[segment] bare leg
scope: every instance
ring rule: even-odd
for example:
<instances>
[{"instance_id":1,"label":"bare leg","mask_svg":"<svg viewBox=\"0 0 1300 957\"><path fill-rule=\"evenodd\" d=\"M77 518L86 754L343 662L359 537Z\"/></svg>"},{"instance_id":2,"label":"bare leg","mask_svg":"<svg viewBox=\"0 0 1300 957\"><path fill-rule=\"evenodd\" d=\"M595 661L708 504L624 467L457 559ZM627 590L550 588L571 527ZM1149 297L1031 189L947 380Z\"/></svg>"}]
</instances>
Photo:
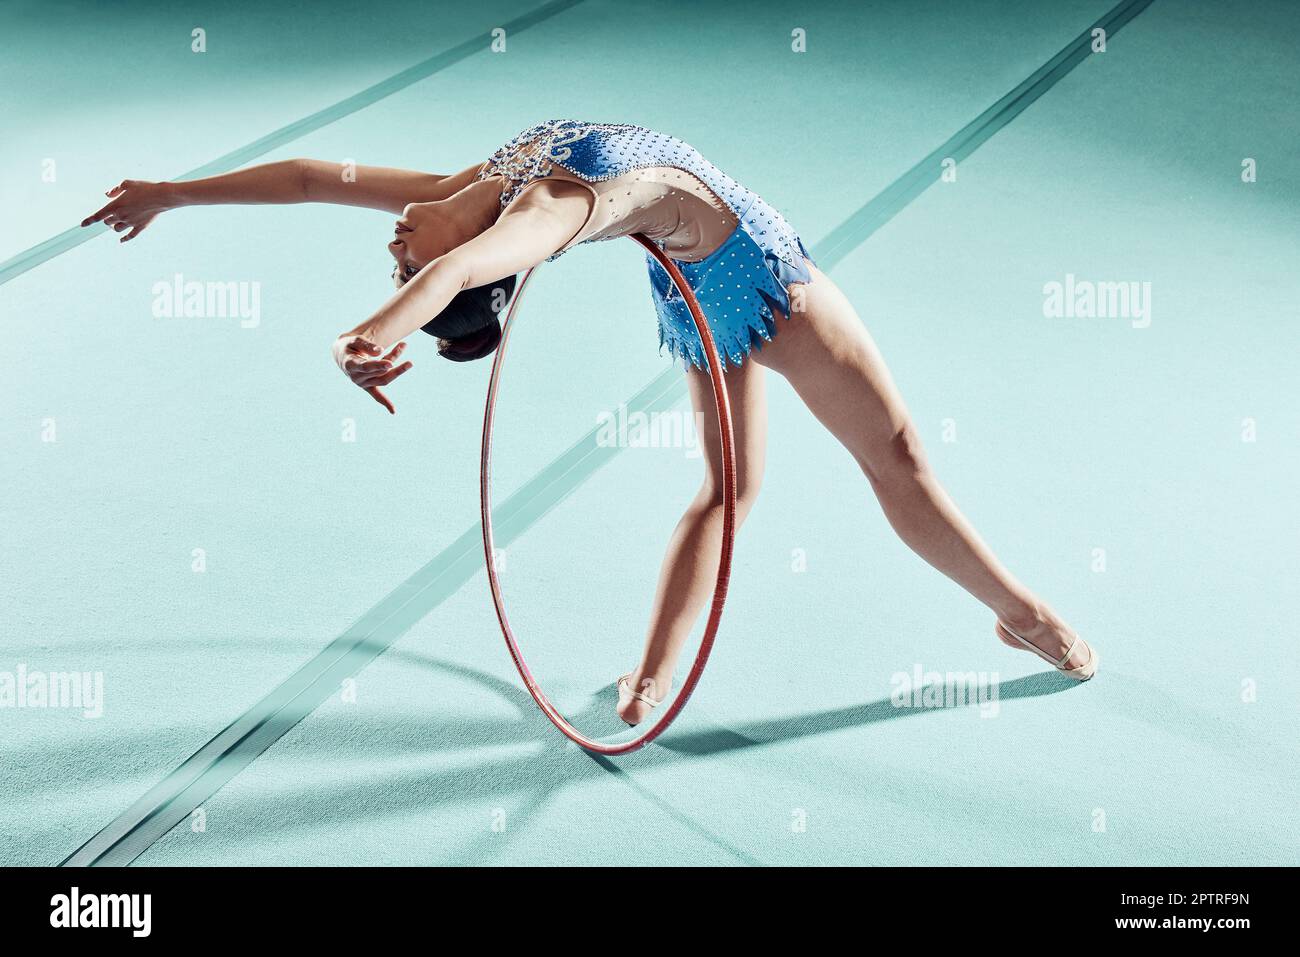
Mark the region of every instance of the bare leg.
<instances>
[{"instance_id":1,"label":"bare leg","mask_svg":"<svg viewBox=\"0 0 1300 957\"><path fill-rule=\"evenodd\" d=\"M674 667L696 619L712 596L720 552L723 514L721 447L711 382L707 374L692 370L686 373L692 407L701 426L700 441L706 468L702 486L675 529L663 561L641 662L631 675L630 686L654 699L662 698L671 687ZM766 406L763 369L750 362L726 372L737 458L737 523L742 522L752 507L760 485L766 446ZM650 705L622 694L617 711L628 724L637 724L648 715Z\"/></svg>"},{"instance_id":2,"label":"bare leg","mask_svg":"<svg viewBox=\"0 0 1300 957\"><path fill-rule=\"evenodd\" d=\"M1055 658L1064 654L1075 636L1068 626L1003 566L946 494L926 462L919 437L881 356L848 300L829 278L814 268L812 284L795 290L793 318L780 318L775 340L751 357L786 377L810 409L859 462L894 530L915 552L990 608L998 618L998 636L1006 643L1018 647L1003 630L1008 626ZM1075 667L1087 662L1090 652L1082 642L1065 665Z\"/></svg>"},{"instance_id":3,"label":"bare leg","mask_svg":"<svg viewBox=\"0 0 1300 957\"><path fill-rule=\"evenodd\" d=\"M737 440L738 519L747 514L757 493L765 452L766 408L759 365L770 367L787 378L812 412L852 454L868 479L892 527L915 552L990 608L998 618L997 633L1006 644L1020 648L1004 630L1007 626L1056 658L1064 654L1075 636L1067 624L1004 567L947 495L926 462L919 437L883 360L850 303L828 277L813 268L813 282L799 290L794 300L802 306L789 321L780 316L776 338L727 375ZM711 389L706 376L688 373L694 409L704 414L705 483L675 531L664 562L642 662L631 676L632 686L657 699L669 690L674 666L694 622L711 595L721 534L721 475ZM634 725L650 712L647 704L622 695L618 714ZM1075 668L1087 662L1091 651L1082 642L1064 665Z\"/></svg>"}]
</instances>

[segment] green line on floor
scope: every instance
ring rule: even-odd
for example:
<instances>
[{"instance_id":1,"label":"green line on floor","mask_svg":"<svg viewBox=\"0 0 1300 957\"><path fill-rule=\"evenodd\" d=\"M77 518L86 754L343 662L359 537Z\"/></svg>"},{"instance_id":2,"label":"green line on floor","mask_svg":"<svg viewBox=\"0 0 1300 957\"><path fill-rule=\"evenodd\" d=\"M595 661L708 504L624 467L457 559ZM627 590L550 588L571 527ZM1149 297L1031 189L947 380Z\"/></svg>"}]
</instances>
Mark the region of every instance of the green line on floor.
<instances>
[{"instance_id":1,"label":"green line on floor","mask_svg":"<svg viewBox=\"0 0 1300 957\"><path fill-rule=\"evenodd\" d=\"M488 48L492 35L485 31L334 104L278 129L246 145L174 178L178 181L202 178L232 171L274 150L361 110ZM110 227L96 224L85 228L75 226L0 263L0 285L101 234L110 231ZM510 35L523 31L575 6L584 0L553 0L500 26Z\"/></svg>"}]
</instances>

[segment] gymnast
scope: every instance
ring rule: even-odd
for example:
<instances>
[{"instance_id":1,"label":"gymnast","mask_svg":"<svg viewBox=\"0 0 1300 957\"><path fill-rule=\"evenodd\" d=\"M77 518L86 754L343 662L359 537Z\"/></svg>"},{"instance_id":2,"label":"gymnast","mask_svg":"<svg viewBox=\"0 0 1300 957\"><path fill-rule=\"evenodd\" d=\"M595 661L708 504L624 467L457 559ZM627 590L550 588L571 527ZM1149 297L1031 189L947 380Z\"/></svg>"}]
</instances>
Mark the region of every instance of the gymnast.
<instances>
[{"instance_id":1,"label":"gymnast","mask_svg":"<svg viewBox=\"0 0 1300 957\"><path fill-rule=\"evenodd\" d=\"M126 180L108 192L111 201L81 224L102 222L130 241L162 211L191 205L320 202L374 208L400 214L389 246L397 292L364 321L338 337L332 351L340 370L392 413L385 388L413 367L402 358L406 338L420 328L437 337L440 355L459 362L491 355L502 337L497 315L513 290L516 274L586 242L644 234L679 266L706 316L724 369L735 434L737 521L743 521L758 494L766 447L765 368L784 376L814 415L855 458L895 531L916 553L988 607L995 616L995 633L1004 644L1031 651L1073 680L1086 681L1097 671L1098 654L1047 605L1006 569L959 511L929 467L916 429L879 352L847 297L815 264L797 233L778 211L674 137L631 125L552 120L522 132L484 161L450 176L364 166L343 177L337 164L302 159L277 162L200 180L166 183ZM706 358L688 309L661 265L647 256L661 346L682 360L696 419L705 423L703 484L674 531L663 562L640 662L618 681L617 713L630 726L644 721L672 687L674 668L694 622L710 598L722 535L722 455Z\"/></svg>"}]
</instances>

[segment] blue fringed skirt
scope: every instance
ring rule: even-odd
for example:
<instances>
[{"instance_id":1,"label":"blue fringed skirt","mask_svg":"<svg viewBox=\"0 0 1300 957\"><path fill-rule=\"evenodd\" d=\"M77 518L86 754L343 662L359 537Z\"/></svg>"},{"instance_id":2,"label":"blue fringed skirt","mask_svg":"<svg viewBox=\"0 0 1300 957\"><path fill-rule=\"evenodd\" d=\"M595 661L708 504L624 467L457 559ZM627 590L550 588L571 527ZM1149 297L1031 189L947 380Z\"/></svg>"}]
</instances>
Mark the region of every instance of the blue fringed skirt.
<instances>
[{"instance_id":1,"label":"blue fringed skirt","mask_svg":"<svg viewBox=\"0 0 1300 957\"><path fill-rule=\"evenodd\" d=\"M777 333L775 313L790 317L791 308L787 289L791 284L810 283L812 258L793 227L771 206L757 196L739 216L739 224L720 248L700 262L676 262L693 291L707 319L724 369L741 364L753 348L759 348ZM652 256L646 255L658 319L661 350L665 345L674 359L679 357L701 370L708 368L702 343L687 305L668 274Z\"/></svg>"}]
</instances>

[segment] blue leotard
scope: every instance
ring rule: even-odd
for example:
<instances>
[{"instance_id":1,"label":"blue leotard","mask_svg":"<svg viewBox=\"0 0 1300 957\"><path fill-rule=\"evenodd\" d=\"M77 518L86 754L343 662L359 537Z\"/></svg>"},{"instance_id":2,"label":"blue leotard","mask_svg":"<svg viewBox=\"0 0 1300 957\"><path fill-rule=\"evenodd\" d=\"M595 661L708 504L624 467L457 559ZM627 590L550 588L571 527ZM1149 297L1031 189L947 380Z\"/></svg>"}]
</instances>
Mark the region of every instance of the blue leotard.
<instances>
[{"instance_id":1,"label":"blue leotard","mask_svg":"<svg viewBox=\"0 0 1300 957\"><path fill-rule=\"evenodd\" d=\"M708 194L732 228L717 247L694 262L676 258L670 245L682 235L700 237L699 223L690 222L692 213L669 222L662 231L675 230L673 237L653 240L675 259L707 317L724 367L741 364L750 351L777 334L775 312L790 316L788 285L811 282L809 253L795 230L773 207L712 164L682 140L637 126L552 120L524 131L495 152L485 165L479 177L503 176L502 207L508 206L529 184L560 171L583 183L617 187L620 199L624 182L640 181L654 172L665 184L661 199L667 200L673 170L690 177L695 192ZM703 348L686 305L661 265L646 255L659 325L660 345L698 368L705 368ZM645 231L633 210L606 215L607 223L593 225L555 256L580 243ZM672 197L684 198L674 189Z\"/></svg>"}]
</instances>

